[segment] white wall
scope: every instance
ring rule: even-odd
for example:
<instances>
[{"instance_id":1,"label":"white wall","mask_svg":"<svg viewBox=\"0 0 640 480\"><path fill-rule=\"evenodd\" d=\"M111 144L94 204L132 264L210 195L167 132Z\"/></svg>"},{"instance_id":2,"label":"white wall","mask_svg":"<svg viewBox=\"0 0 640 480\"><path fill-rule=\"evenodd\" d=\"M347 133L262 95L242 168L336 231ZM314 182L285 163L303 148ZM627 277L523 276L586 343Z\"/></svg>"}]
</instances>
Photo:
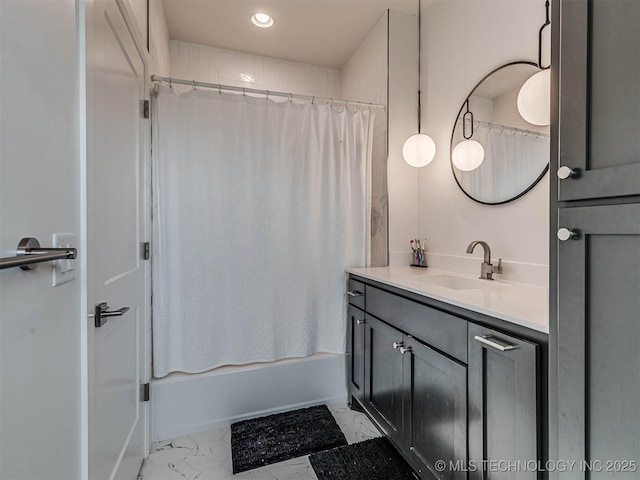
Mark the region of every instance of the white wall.
<instances>
[{"instance_id":1,"label":"white wall","mask_svg":"<svg viewBox=\"0 0 640 480\"><path fill-rule=\"evenodd\" d=\"M148 11L147 4L147 0L127 0L128 2L130 11L133 13L134 22L146 45Z\"/></svg>"},{"instance_id":2,"label":"white wall","mask_svg":"<svg viewBox=\"0 0 640 480\"><path fill-rule=\"evenodd\" d=\"M388 15L384 14L362 43L341 69L341 98L385 105L387 101L388 69L387 63ZM375 108L372 157L372 197L371 266L386 266L388 262L388 205L387 182L387 126L386 109Z\"/></svg>"},{"instance_id":3,"label":"white wall","mask_svg":"<svg viewBox=\"0 0 640 480\"><path fill-rule=\"evenodd\" d=\"M452 174L449 160L451 131L458 111L470 90L490 71L504 63L519 60L537 61L537 32L544 19L543 3L536 0L484 1L486 0L460 1L436 0L423 7L423 118L426 131L434 138L438 151L433 163L418 172L418 228L420 236L428 239L428 252L470 258L464 251L471 240L485 240L490 244L494 257L499 256L508 261L544 266L548 264L548 200L549 178L548 174L534 189L516 201L501 206L484 206L469 199L457 186ZM515 264L505 266L505 279L510 272L523 266ZM469 265L479 268L478 258L473 258ZM544 267L539 267L541 278L546 278Z\"/></svg>"},{"instance_id":4,"label":"white wall","mask_svg":"<svg viewBox=\"0 0 640 480\"><path fill-rule=\"evenodd\" d=\"M149 71L150 75L170 76L169 39L169 33L163 6L161 0L151 0L149 6L149 46L150 60Z\"/></svg>"},{"instance_id":5,"label":"white wall","mask_svg":"<svg viewBox=\"0 0 640 480\"><path fill-rule=\"evenodd\" d=\"M350 100L386 104L387 98L387 52L388 18L385 13L380 19L361 44L341 68L342 97Z\"/></svg>"},{"instance_id":6,"label":"white wall","mask_svg":"<svg viewBox=\"0 0 640 480\"><path fill-rule=\"evenodd\" d=\"M333 98L340 98L340 70L287 61L278 59L179 41L170 40L171 77L236 86ZM246 81L242 78L252 78L254 81Z\"/></svg>"},{"instance_id":7,"label":"white wall","mask_svg":"<svg viewBox=\"0 0 640 480\"><path fill-rule=\"evenodd\" d=\"M50 246L53 232L80 234L80 191L78 47L75 0L3 1L0 6L0 257L14 256L17 243L23 236L36 236L44 246ZM26 272L16 268L0 271L0 479L78 479L81 471L81 361L80 262L76 261L76 281L53 288L51 264L41 264L36 271Z\"/></svg>"},{"instance_id":8,"label":"white wall","mask_svg":"<svg viewBox=\"0 0 640 480\"><path fill-rule=\"evenodd\" d=\"M391 11L389 19L389 84L388 109L389 121L388 187L389 193L389 237L390 265L405 265L411 263L411 255L409 247L409 239L416 238L418 222L418 172L405 162L402 156L402 148L406 139L417 132L418 49L417 40L417 16Z\"/></svg>"}]
</instances>

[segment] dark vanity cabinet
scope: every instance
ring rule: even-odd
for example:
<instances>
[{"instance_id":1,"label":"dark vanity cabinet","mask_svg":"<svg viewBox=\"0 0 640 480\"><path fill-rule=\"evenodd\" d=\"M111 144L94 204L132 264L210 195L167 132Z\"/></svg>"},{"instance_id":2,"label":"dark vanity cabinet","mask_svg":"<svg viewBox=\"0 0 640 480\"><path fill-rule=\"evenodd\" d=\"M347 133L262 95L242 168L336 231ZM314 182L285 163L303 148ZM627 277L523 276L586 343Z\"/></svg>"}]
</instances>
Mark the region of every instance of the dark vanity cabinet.
<instances>
[{"instance_id":1,"label":"dark vanity cabinet","mask_svg":"<svg viewBox=\"0 0 640 480\"><path fill-rule=\"evenodd\" d=\"M439 471L436 463L443 460L448 466L466 458L467 448L467 366L440 353L411 337L406 337L401 355L404 359L404 389L403 402L404 422L403 449L412 464L417 467L421 473L430 474L437 478L462 480L466 478L465 469Z\"/></svg>"},{"instance_id":2,"label":"dark vanity cabinet","mask_svg":"<svg viewBox=\"0 0 640 480\"><path fill-rule=\"evenodd\" d=\"M551 478L578 480L640 479L640 225L640 19L640 2L620 0L561 1L555 3L552 23L556 25L552 56L556 69L553 103L560 107L552 122L552 137L558 138L550 167L560 172L556 188L551 190L551 250L550 319L552 364L558 367L551 384L550 425L558 425L552 433L551 459L576 463L585 466L575 471L555 472Z\"/></svg>"},{"instance_id":3,"label":"dark vanity cabinet","mask_svg":"<svg viewBox=\"0 0 640 480\"><path fill-rule=\"evenodd\" d=\"M467 389L466 366L430 348L409 335L371 316L367 316L366 335L366 379L365 408L390 438L405 454L417 470L430 478L429 473L437 478L464 479L463 472L438 472L435 463L443 459L447 464L466 459L466 393Z\"/></svg>"},{"instance_id":4,"label":"dark vanity cabinet","mask_svg":"<svg viewBox=\"0 0 640 480\"><path fill-rule=\"evenodd\" d=\"M365 368L366 374L365 407L396 445L401 446L403 442L403 408L404 380L403 369L404 359L400 351L403 344L404 336L402 332L379 320L368 315L367 319L365 341Z\"/></svg>"},{"instance_id":5,"label":"dark vanity cabinet","mask_svg":"<svg viewBox=\"0 0 640 480\"><path fill-rule=\"evenodd\" d=\"M558 242L558 276L559 286L557 334L558 344L558 383L557 414L559 434L558 459L580 462L600 461L609 470L560 474L560 478L602 480L614 478L637 480L640 476L640 203L559 209L559 224L573 231L575 236L564 242Z\"/></svg>"},{"instance_id":6,"label":"dark vanity cabinet","mask_svg":"<svg viewBox=\"0 0 640 480\"><path fill-rule=\"evenodd\" d=\"M349 398L349 404L356 409L360 408L364 402L365 348L365 285L362 283L350 278L347 283L347 297L348 301L347 322L347 346L346 350L347 358L347 375ZM353 400L359 402L354 405Z\"/></svg>"},{"instance_id":7,"label":"dark vanity cabinet","mask_svg":"<svg viewBox=\"0 0 640 480\"><path fill-rule=\"evenodd\" d=\"M540 393L536 359L538 345L479 325L470 324L468 337L469 371L469 457L473 464L480 465L485 459L498 459L526 465L533 459L539 458L539 431L540 423L538 406ZM481 471L470 472L470 479L517 478L506 476L501 471L483 476ZM534 469L524 469L517 474L518 480L536 480L538 476Z\"/></svg>"},{"instance_id":8,"label":"dark vanity cabinet","mask_svg":"<svg viewBox=\"0 0 640 480\"><path fill-rule=\"evenodd\" d=\"M556 168L560 177L558 195L560 201L627 196L640 194L640 60L638 53L640 46L640 2L633 0L595 0L585 1L563 0L553 25L560 25L559 34L551 44L559 46L555 58L560 60L559 94L559 164Z\"/></svg>"},{"instance_id":9,"label":"dark vanity cabinet","mask_svg":"<svg viewBox=\"0 0 640 480\"><path fill-rule=\"evenodd\" d=\"M358 402L424 479L455 480L513 478L502 472L481 474L483 462L490 459L533 461L543 459L539 442L541 426L540 352L536 343L484 326L477 325L457 315L404 297L379 285L365 284L364 322L356 322L363 313L352 305L349 309L349 389L352 402ZM359 327L364 333L363 364L355 354ZM362 383L354 380L364 366L364 401L361 395ZM518 476L524 480L538 478L535 473ZM479 466L475 472L471 460ZM438 461L446 462L443 470Z\"/></svg>"},{"instance_id":10,"label":"dark vanity cabinet","mask_svg":"<svg viewBox=\"0 0 640 480\"><path fill-rule=\"evenodd\" d=\"M365 315L363 311L350 304L348 307L347 326L348 330L347 335L347 339L348 371L347 375L350 395L361 404L364 402L364 380L365 370L364 366L365 356Z\"/></svg>"}]
</instances>

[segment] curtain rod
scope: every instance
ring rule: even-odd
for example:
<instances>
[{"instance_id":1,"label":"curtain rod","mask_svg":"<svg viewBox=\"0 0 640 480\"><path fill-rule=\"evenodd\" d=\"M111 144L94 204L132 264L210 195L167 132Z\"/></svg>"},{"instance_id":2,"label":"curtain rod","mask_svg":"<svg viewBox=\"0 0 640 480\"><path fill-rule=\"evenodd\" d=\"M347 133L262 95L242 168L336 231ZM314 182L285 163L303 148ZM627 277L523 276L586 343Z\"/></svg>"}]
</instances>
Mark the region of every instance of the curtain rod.
<instances>
[{"instance_id":1,"label":"curtain rod","mask_svg":"<svg viewBox=\"0 0 640 480\"><path fill-rule=\"evenodd\" d=\"M188 80L152 75L151 80L157 84L162 82L172 84L172 83L190 86L232 91L244 93L263 95L267 97L272 96L310 101L312 104L316 101L325 102L331 105L337 103L347 105L360 106L372 108L385 108L385 105L381 104L369 103L315 96L279 92L226 85L209 83L192 80Z\"/></svg>"},{"instance_id":2,"label":"curtain rod","mask_svg":"<svg viewBox=\"0 0 640 480\"><path fill-rule=\"evenodd\" d=\"M534 137L549 139L549 134L537 131L522 129L515 127L507 126L499 124L495 124L490 122L478 121L474 121L474 127L486 128L490 130L497 130L500 132L508 132L525 136L536 136ZM460 117L457 121L458 124L462 124L462 120Z\"/></svg>"}]
</instances>

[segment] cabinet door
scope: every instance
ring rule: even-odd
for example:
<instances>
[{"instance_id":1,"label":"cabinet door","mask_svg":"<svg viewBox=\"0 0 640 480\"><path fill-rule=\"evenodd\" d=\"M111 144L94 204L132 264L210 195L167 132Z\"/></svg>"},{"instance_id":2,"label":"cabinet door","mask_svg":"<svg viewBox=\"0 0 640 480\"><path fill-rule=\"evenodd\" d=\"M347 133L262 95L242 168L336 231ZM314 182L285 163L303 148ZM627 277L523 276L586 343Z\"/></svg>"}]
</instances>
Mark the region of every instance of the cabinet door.
<instances>
[{"instance_id":1,"label":"cabinet door","mask_svg":"<svg viewBox=\"0 0 640 480\"><path fill-rule=\"evenodd\" d=\"M559 430L559 459L580 462L602 462L602 471L560 473L560 479L584 480L637 479L640 455L640 204L620 205L560 209L558 223L580 235L558 244L558 407L557 418ZM628 462L636 462L636 467L630 466ZM611 465L612 471L603 470Z\"/></svg>"},{"instance_id":2,"label":"cabinet door","mask_svg":"<svg viewBox=\"0 0 640 480\"><path fill-rule=\"evenodd\" d=\"M365 385L365 401L367 409L372 416L395 443L398 447L402 446L402 423L403 367L403 358L399 349L403 340L403 336L401 332L370 315L366 315L366 327L365 350L366 354L365 367L366 376Z\"/></svg>"},{"instance_id":3,"label":"cabinet door","mask_svg":"<svg viewBox=\"0 0 640 480\"><path fill-rule=\"evenodd\" d=\"M537 480L537 474L534 468L512 469L497 467L492 468L490 463L485 463L488 467L483 475L481 464L488 461L510 461L525 466L534 465L539 458L539 442L537 345L476 325L470 324L468 337L469 371L469 458L479 469L470 472L469 478L475 480Z\"/></svg>"},{"instance_id":4,"label":"cabinet door","mask_svg":"<svg viewBox=\"0 0 640 480\"><path fill-rule=\"evenodd\" d=\"M348 327L347 350L348 381L349 383L349 394L359 402L364 405L365 351L364 346L365 334L365 313L352 305L348 306Z\"/></svg>"},{"instance_id":5,"label":"cabinet door","mask_svg":"<svg viewBox=\"0 0 640 480\"><path fill-rule=\"evenodd\" d=\"M416 469L426 478L434 478L450 480L465 479L466 475L463 469L450 469L449 466L455 464L462 466L466 465L467 455L467 372L465 366L420 343L408 336L401 352L404 357L404 450ZM447 468L442 471L435 466L438 460L446 462Z\"/></svg>"},{"instance_id":6,"label":"cabinet door","mask_svg":"<svg viewBox=\"0 0 640 480\"><path fill-rule=\"evenodd\" d=\"M565 1L561 5L560 123L560 165L577 170L577 176L559 180L559 201L640 194L640 136L637 129L640 121L640 1L622 0Z\"/></svg>"}]
</instances>

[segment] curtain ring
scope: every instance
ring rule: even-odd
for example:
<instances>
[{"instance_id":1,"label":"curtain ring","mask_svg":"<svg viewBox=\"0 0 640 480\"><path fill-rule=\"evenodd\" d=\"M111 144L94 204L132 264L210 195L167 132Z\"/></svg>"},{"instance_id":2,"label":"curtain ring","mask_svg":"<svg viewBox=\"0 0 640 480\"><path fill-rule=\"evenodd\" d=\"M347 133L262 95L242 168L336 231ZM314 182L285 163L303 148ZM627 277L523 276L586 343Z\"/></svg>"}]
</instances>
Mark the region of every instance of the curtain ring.
<instances>
[{"instance_id":1,"label":"curtain ring","mask_svg":"<svg viewBox=\"0 0 640 480\"><path fill-rule=\"evenodd\" d=\"M345 110L348 110L349 105L348 100L345 100Z\"/></svg>"},{"instance_id":2,"label":"curtain ring","mask_svg":"<svg viewBox=\"0 0 640 480\"><path fill-rule=\"evenodd\" d=\"M314 105L315 99L315 95L314 97L313 95L311 104Z\"/></svg>"},{"instance_id":3,"label":"curtain ring","mask_svg":"<svg viewBox=\"0 0 640 480\"><path fill-rule=\"evenodd\" d=\"M293 95L290 91L288 101L291 102L293 98Z\"/></svg>"},{"instance_id":4,"label":"curtain ring","mask_svg":"<svg viewBox=\"0 0 640 480\"><path fill-rule=\"evenodd\" d=\"M242 87L242 92L243 96L246 96L245 87Z\"/></svg>"},{"instance_id":5,"label":"curtain ring","mask_svg":"<svg viewBox=\"0 0 640 480\"><path fill-rule=\"evenodd\" d=\"M266 99L269 100L269 90L266 90Z\"/></svg>"},{"instance_id":6,"label":"curtain ring","mask_svg":"<svg viewBox=\"0 0 640 480\"><path fill-rule=\"evenodd\" d=\"M332 98L331 97L330 107L333 107L334 103L334 99Z\"/></svg>"},{"instance_id":7,"label":"curtain ring","mask_svg":"<svg viewBox=\"0 0 640 480\"><path fill-rule=\"evenodd\" d=\"M194 80L192 80L193 85L193 89L194 91L197 90L196 83L196 81Z\"/></svg>"},{"instance_id":8,"label":"curtain ring","mask_svg":"<svg viewBox=\"0 0 640 480\"><path fill-rule=\"evenodd\" d=\"M372 103L370 103L369 106L369 111L373 110L372 109Z\"/></svg>"},{"instance_id":9,"label":"curtain ring","mask_svg":"<svg viewBox=\"0 0 640 480\"><path fill-rule=\"evenodd\" d=\"M169 81L169 88L172 88L172 79L170 76Z\"/></svg>"},{"instance_id":10,"label":"curtain ring","mask_svg":"<svg viewBox=\"0 0 640 480\"><path fill-rule=\"evenodd\" d=\"M220 91L222 90L221 88L221 84L218 84L218 88L219 94L223 93Z\"/></svg>"}]
</instances>

